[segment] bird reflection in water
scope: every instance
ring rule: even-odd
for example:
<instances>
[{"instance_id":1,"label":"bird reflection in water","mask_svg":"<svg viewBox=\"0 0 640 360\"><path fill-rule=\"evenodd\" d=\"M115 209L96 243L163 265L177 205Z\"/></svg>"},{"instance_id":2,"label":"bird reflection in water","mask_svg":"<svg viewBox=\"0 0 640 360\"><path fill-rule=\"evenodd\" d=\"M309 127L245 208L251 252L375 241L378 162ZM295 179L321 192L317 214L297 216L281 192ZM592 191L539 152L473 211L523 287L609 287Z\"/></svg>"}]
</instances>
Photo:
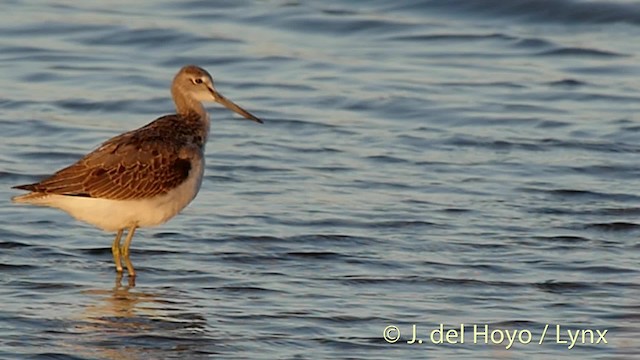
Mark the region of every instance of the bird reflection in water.
<instances>
[{"instance_id":1,"label":"bird reflection in water","mask_svg":"<svg viewBox=\"0 0 640 360\"><path fill-rule=\"evenodd\" d=\"M83 292L91 301L80 316L74 332L78 335L73 342L74 352L92 358L119 359L157 359L166 357L168 351L173 353L177 349L186 358L202 349L202 341L206 336L206 320L202 314L193 313L191 304L180 299L180 293L165 289L163 293L146 291L134 287L131 277L126 285L122 285L122 276L117 276L113 289L94 289Z\"/></svg>"},{"instance_id":2,"label":"bird reflection in water","mask_svg":"<svg viewBox=\"0 0 640 360\"><path fill-rule=\"evenodd\" d=\"M135 290L131 278L128 285L122 285L122 274L116 278L114 289L98 289L88 290L84 292L92 302L86 306L78 325L77 331L82 335L76 344L78 353L89 356L116 360L129 359L133 360L150 358L154 358L152 349L145 349L136 341L121 341L134 336L154 331L152 320L155 316L152 304L156 301L156 294Z\"/></svg>"}]
</instances>

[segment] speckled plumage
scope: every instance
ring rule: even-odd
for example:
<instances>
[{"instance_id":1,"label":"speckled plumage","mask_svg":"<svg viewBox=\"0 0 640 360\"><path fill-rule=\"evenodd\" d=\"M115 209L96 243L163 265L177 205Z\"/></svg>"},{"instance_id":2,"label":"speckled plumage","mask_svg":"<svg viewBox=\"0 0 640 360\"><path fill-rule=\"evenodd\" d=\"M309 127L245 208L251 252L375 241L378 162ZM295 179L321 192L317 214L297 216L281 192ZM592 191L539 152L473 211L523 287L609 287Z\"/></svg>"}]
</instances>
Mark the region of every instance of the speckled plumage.
<instances>
[{"instance_id":1,"label":"speckled plumage","mask_svg":"<svg viewBox=\"0 0 640 360\"><path fill-rule=\"evenodd\" d=\"M53 194L119 200L143 199L165 194L185 181L192 167L192 161L202 156L207 134L196 113L181 115L176 114L164 116L141 128L117 136L105 142L98 148L70 166L37 183L18 186L16 188L30 191L44 195Z\"/></svg>"},{"instance_id":2,"label":"speckled plumage","mask_svg":"<svg viewBox=\"0 0 640 360\"><path fill-rule=\"evenodd\" d=\"M213 88L213 80L207 71L191 64L182 68L174 78L171 89L176 108L176 114L163 116L141 128L124 133L104 142L101 146L73 164L36 183L16 186L14 188L31 192L13 198L13 202L60 208L76 218L108 231L117 231L112 250L117 271L122 273L121 257L125 260L129 275L135 277L135 272L129 260L129 246L136 228L159 225L173 217L189 204L199 191L204 169L204 149L208 137L210 122L209 117L202 105L201 101L215 101L248 119L261 123L259 119L224 97ZM120 247L120 239L125 229L130 229L123 248Z\"/></svg>"}]
</instances>

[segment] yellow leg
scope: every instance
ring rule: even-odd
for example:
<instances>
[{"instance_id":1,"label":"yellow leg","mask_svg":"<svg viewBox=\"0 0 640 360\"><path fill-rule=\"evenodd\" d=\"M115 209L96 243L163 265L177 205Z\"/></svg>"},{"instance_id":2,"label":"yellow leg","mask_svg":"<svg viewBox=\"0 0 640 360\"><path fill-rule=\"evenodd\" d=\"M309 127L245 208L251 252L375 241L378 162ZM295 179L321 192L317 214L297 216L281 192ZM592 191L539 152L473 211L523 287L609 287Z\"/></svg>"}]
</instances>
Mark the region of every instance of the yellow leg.
<instances>
[{"instance_id":1,"label":"yellow leg","mask_svg":"<svg viewBox=\"0 0 640 360\"><path fill-rule=\"evenodd\" d=\"M117 272L121 273L123 270L120 257L120 241L123 233L123 229L119 229L117 233L112 245L112 253Z\"/></svg>"},{"instance_id":2,"label":"yellow leg","mask_svg":"<svg viewBox=\"0 0 640 360\"><path fill-rule=\"evenodd\" d=\"M135 277L135 271L129 257L129 251L130 245L136 229L138 225L133 225L129 230L127 236L125 240L124 247L119 250L121 250L121 254L125 262L130 277Z\"/></svg>"}]
</instances>

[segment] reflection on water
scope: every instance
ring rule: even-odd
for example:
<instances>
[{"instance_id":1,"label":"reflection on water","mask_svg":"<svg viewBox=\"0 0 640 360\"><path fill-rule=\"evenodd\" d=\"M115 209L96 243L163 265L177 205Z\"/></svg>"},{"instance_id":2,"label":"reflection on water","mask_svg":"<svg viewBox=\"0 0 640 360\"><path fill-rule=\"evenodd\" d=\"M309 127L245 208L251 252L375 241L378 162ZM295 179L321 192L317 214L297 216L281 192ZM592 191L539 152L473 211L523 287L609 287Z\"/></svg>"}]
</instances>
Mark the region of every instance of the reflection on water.
<instances>
[{"instance_id":1,"label":"reflection on water","mask_svg":"<svg viewBox=\"0 0 640 360\"><path fill-rule=\"evenodd\" d=\"M117 276L114 287L110 289L94 289L83 291L89 302L75 321L75 331L77 335L70 344L75 353L91 358L120 359L162 359L167 347L177 347L181 351L193 355L203 346L197 341L205 336L206 320L202 315L188 311L189 303L175 297L179 293L168 290L162 292L137 288L131 283L122 285L122 276ZM162 339L172 339L167 341L162 345Z\"/></svg>"},{"instance_id":2,"label":"reflection on water","mask_svg":"<svg viewBox=\"0 0 640 360\"><path fill-rule=\"evenodd\" d=\"M123 321L123 319L133 319L144 316L153 316L155 312L147 312L143 310L151 308L144 303L152 303L157 300L157 296L152 293L136 290L133 284L122 285L122 277L119 273L116 277L115 286L110 290L99 289L87 290L82 293L89 296L89 298L94 300L91 304L86 307L82 317L89 320L94 324L113 329L121 328L126 331L134 329L140 324L140 329L144 329L144 322L128 321Z\"/></svg>"}]
</instances>

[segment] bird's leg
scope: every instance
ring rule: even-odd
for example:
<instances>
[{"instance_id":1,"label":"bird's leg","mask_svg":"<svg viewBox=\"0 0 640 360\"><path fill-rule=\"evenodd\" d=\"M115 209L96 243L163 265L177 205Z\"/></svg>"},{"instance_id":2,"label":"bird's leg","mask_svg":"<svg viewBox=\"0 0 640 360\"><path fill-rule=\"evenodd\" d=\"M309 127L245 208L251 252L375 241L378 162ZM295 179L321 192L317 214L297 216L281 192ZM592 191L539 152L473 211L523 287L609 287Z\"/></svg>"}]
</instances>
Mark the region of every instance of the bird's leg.
<instances>
[{"instance_id":1,"label":"bird's leg","mask_svg":"<svg viewBox=\"0 0 640 360\"><path fill-rule=\"evenodd\" d=\"M123 275L123 273L121 272L117 272L115 280L115 288L116 290L122 287L122 283L121 283Z\"/></svg>"},{"instance_id":2,"label":"bird's leg","mask_svg":"<svg viewBox=\"0 0 640 360\"><path fill-rule=\"evenodd\" d=\"M132 225L129 230L127 236L125 240L124 247L119 250L121 250L121 254L125 262L130 277L135 277L135 271L129 257L129 251L130 245L136 229L138 225Z\"/></svg>"},{"instance_id":3,"label":"bird's leg","mask_svg":"<svg viewBox=\"0 0 640 360\"><path fill-rule=\"evenodd\" d=\"M121 273L123 270L120 257L120 241L123 233L123 229L119 229L117 233L112 245L112 253L117 272Z\"/></svg>"}]
</instances>

